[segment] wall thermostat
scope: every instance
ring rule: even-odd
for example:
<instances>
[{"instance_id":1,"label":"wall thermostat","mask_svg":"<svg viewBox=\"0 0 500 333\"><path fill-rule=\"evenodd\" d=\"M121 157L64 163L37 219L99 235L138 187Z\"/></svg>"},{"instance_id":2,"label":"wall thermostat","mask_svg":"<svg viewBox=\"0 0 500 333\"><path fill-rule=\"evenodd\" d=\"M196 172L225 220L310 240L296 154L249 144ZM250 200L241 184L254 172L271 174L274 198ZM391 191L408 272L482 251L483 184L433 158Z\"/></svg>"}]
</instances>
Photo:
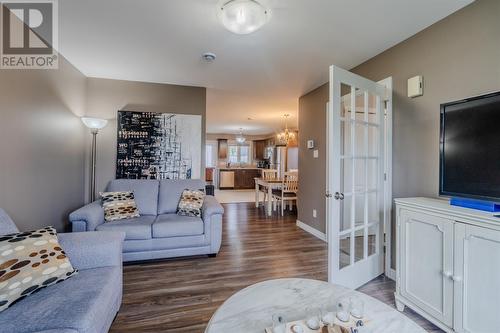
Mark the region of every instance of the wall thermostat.
<instances>
[{"instance_id":1,"label":"wall thermostat","mask_svg":"<svg viewBox=\"0 0 500 333\"><path fill-rule=\"evenodd\" d=\"M314 140L308 140L307 143L307 148L309 149L313 149L314 147Z\"/></svg>"},{"instance_id":2,"label":"wall thermostat","mask_svg":"<svg viewBox=\"0 0 500 333\"><path fill-rule=\"evenodd\" d=\"M421 76L416 76L409 79L408 80L408 97L412 98L416 97L424 95L423 94L423 77Z\"/></svg>"}]
</instances>

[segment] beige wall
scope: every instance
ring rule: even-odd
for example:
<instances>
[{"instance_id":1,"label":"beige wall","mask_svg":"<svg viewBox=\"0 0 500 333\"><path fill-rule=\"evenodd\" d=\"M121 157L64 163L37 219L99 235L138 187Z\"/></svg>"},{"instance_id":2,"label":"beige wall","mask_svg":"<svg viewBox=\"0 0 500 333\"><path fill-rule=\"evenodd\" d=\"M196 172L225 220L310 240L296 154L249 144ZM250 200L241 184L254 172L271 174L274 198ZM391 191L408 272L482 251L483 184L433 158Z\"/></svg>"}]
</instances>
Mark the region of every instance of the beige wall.
<instances>
[{"instance_id":1,"label":"beige wall","mask_svg":"<svg viewBox=\"0 0 500 333\"><path fill-rule=\"evenodd\" d=\"M201 165L202 177L204 177L205 156L204 151L205 147L206 97L206 88L151 83L93 78L92 78L87 78L87 115L111 120L108 125L98 136L97 182L96 187L98 192L104 190L108 182L115 178L116 167L117 111L120 110L154 112L161 112L202 115L202 161ZM88 185L85 195L88 199ZM90 133L87 139L90 140ZM89 141L87 146L91 145ZM86 156L89 156L88 150ZM89 162L87 158L87 166Z\"/></svg>"},{"instance_id":2,"label":"beige wall","mask_svg":"<svg viewBox=\"0 0 500 333\"><path fill-rule=\"evenodd\" d=\"M393 76L393 110L394 114L393 135L393 197L424 196L438 196L439 156L439 107L441 103L500 89L500 0L479 0L474 3L426 29L409 39L356 67L352 71L376 81ZM299 157L299 167L301 171L301 184L299 196L299 219L321 231L325 230L324 207L324 186L326 180L324 163L311 163L311 157L303 149ZM306 140L314 138L306 133L312 127L306 123L317 124L317 128L322 130L326 121L325 104L328 100L326 84L299 99L299 129L301 133L301 148L305 145ZM407 79L415 75L424 75L424 96L412 99L406 97ZM323 218L314 221L310 208L321 203L322 211L317 214ZM326 141L326 135L320 134L317 143L320 148L320 155ZM312 169L305 174L305 167Z\"/></svg>"},{"instance_id":3,"label":"beige wall","mask_svg":"<svg viewBox=\"0 0 500 333\"><path fill-rule=\"evenodd\" d=\"M0 70L0 207L4 208L12 217L21 230L28 230L49 225L55 226L60 232L65 228L69 211L81 207L84 196L84 130L79 117L85 113L85 76L60 56L58 70Z\"/></svg>"}]
</instances>

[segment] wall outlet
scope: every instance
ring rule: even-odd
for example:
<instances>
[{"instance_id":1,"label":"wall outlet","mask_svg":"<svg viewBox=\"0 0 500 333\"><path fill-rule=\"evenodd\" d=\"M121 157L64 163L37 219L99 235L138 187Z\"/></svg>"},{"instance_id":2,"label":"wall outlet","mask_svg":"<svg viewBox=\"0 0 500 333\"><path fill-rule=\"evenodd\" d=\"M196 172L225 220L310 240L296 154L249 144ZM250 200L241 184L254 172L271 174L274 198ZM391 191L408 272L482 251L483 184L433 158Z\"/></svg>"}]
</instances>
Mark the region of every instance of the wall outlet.
<instances>
[{"instance_id":1,"label":"wall outlet","mask_svg":"<svg viewBox=\"0 0 500 333\"><path fill-rule=\"evenodd\" d=\"M319 156L319 150L314 150L313 152L313 156L314 158L318 158Z\"/></svg>"},{"instance_id":2,"label":"wall outlet","mask_svg":"<svg viewBox=\"0 0 500 333\"><path fill-rule=\"evenodd\" d=\"M317 216L317 210L315 209L313 209L312 215L313 213L313 218L316 218Z\"/></svg>"}]
</instances>

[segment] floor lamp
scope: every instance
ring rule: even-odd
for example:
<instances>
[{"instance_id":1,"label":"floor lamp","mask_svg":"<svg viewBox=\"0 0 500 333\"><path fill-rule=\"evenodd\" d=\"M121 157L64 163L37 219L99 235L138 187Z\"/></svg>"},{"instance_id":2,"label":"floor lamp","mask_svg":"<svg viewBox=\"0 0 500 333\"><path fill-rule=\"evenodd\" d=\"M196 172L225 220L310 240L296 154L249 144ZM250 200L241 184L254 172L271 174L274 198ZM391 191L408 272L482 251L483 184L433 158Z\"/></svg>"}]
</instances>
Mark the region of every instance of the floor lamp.
<instances>
[{"instance_id":1,"label":"floor lamp","mask_svg":"<svg viewBox=\"0 0 500 333\"><path fill-rule=\"evenodd\" d=\"M96 137L100 129L104 128L107 125L108 121L103 119L86 117L82 117L81 119L85 126L89 128L91 131L92 136L91 151L90 177L90 202L96 201L95 200L96 176L96 161L97 157L96 150Z\"/></svg>"}]
</instances>

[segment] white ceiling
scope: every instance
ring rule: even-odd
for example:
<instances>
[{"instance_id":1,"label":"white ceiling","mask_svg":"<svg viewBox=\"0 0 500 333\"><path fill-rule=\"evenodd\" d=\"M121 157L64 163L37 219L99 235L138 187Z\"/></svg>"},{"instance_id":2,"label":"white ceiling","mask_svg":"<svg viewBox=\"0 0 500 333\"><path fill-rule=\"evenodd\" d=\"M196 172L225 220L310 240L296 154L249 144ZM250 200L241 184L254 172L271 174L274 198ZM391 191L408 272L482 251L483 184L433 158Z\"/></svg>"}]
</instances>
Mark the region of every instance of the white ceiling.
<instances>
[{"instance_id":1,"label":"white ceiling","mask_svg":"<svg viewBox=\"0 0 500 333\"><path fill-rule=\"evenodd\" d=\"M237 133L242 126L246 134L266 134L277 130L283 126L282 114L292 114L291 126L297 122L298 97L328 80L328 66L334 64L349 69L367 60L472 2L472 0L264 0L272 11L272 18L261 30L249 35L235 35L224 29L216 17L217 0L60 0L60 52L87 76L207 87L207 133ZM207 64L202 61L201 54L208 51L218 54L215 63Z\"/></svg>"}]
</instances>

